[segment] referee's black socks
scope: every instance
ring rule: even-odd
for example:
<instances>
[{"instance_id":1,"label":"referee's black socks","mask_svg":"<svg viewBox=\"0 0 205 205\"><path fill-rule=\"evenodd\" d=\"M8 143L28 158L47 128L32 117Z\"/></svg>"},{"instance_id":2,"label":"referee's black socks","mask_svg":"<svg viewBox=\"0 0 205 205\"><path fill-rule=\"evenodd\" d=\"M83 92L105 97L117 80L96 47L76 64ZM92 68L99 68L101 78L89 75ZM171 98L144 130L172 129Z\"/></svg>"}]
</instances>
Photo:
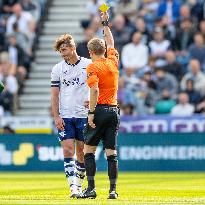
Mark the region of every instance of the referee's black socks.
<instances>
[{"instance_id":1,"label":"referee's black socks","mask_svg":"<svg viewBox=\"0 0 205 205\"><path fill-rule=\"evenodd\" d=\"M95 184L94 177L96 172L96 168L95 155L92 153L86 153L84 156L84 160L86 172L88 183L88 189L93 190L95 188Z\"/></svg>"},{"instance_id":2,"label":"referee's black socks","mask_svg":"<svg viewBox=\"0 0 205 205\"><path fill-rule=\"evenodd\" d=\"M110 182L110 192L112 191L116 191L116 183L118 175L118 164L117 155L111 155L107 157L108 165L108 174Z\"/></svg>"}]
</instances>

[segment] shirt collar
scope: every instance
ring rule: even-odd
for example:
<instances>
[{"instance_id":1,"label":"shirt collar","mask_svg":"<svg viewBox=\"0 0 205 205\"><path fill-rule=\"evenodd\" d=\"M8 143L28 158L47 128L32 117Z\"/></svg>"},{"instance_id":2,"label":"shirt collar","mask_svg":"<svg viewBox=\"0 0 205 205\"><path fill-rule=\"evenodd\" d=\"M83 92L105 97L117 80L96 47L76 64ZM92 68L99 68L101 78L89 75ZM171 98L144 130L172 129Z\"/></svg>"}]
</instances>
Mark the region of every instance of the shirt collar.
<instances>
[{"instance_id":1,"label":"shirt collar","mask_svg":"<svg viewBox=\"0 0 205 205\"><path fill-rule=\"evenodd\" d=\"M65 60L66 64L70 65L74 67L75 66L81 61L81 57L79 57L79 59L75 62L77 63L71 64L66 61Z\"/></svg>"}]
</instances>

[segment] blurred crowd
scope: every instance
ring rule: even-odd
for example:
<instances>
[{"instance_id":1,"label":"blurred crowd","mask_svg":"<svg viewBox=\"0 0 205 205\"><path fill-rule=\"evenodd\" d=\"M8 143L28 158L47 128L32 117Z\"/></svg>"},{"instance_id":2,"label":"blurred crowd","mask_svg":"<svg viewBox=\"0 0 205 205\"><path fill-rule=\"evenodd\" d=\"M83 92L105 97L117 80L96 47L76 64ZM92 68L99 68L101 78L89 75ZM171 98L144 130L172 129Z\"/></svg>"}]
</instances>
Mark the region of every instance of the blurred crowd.
<instances>
[{"instance_id":1,"label":"blurred crowd","mask_svg":"<svg viewBox=\"0 0 205 205\"><path fill-rule=\"evenodd\" d=\"M33 49L37 38L38 30L38 24L44 11L46 0L0 0L0 80L4 83L5 87L4 91L0 95L0 116L7 116L11 115L15 112L16 104L18 101L18 95L21 94L25 79L28 77L31 62L33 58Z\"/></svg>"},{"instance_id":2,"label":"blurred crowd","mask_svg":"<svg viewBox=\"0 0 205 205\"><path fill-rule=\"evenodd\" d=\"M115 41L115 45L120 55L120 74L118 100L121 107L122 115L138 115L161 114L168 114L182 116L187 116L196 113L205 113L205 15L204 10L205 6L203 0L108 0L106 1L110 6L110 25ZM89 57L86 46L88 41L95 36L103 37L101 26L100 14L98 8L105 1L101 0L89 0L87 3L87 11L90 18L81 22L84 29L84 41L78 44L77 51L82 56Z\"/></svg>"}]
</instances>

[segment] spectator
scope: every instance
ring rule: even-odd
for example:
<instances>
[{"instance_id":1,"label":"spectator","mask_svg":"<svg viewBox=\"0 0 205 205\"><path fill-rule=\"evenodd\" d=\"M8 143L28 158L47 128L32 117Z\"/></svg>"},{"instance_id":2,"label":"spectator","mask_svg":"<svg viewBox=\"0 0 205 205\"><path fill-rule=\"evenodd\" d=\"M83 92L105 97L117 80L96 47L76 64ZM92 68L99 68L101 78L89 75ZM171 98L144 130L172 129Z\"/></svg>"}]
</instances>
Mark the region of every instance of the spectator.
<instances>
[{"instance_id":1,"label":"spectator","mask_svg":"<svg viewBox=\"0 0 205 205\"><path fill-rule=\"evenodd\" d=\"M93 30L94 29L92 29L88 27L88 29L87 27L84 31L84 41L79 43L78 43L77 47L77 51L78 55L86 58L90 58L90 57L87 47L87 43L93 38L95 34Z\"/></svg>"},{"instance_id":2,"label":"spectator","mask_svg":"<svg viewBox=\"0 0 205 205\"><path fill-rule=\"evenodd\" d=\"M140 42L142 41L141 40L142 36L140 32L135 32L132 37L132 42L128 44L125 45L122 50L122 62L124 69L126 69L128 68L133 70L133 72L139 75L142 73L142 68L147 64L148 58L148 47Z\"/></svg>"},{"instance_id":3,"label":"spectator","mask_svg":"<svg viewBox=\"0 0 205 205\"><path fill-rule=\"evenodd\" d=\"M12 7L17 3L18 3L19 0L3 0L2 3L2 11L0 13L1 13L5 15L7 15L12 14L13 10L12 12Z\"/></svg>"},{"instance_id":4,"label":"spectator","mask_svg":"<svg viewBox=\"0 0 205 205\"><path fill-rule=\"evenodd\" d=\"M137 6L138 2L139 1L131 0L119 0L119 3L115 6L114 11L114 15L116 15L121 14L125 16L129 19L133 19L133 16L134 18L137 12L138 4Z\"/></svg>"},{"instance_id":5,"label":"spectator","mask_svg":"<svg viewBox=\"0 0 205 205\"><path fill-rule=\"evenodd\" d=\"M162 92L162 96L157 102L155 105L155 113L158 114L167 114L171 112L172 108L176 105L176 101L172 99L168 90L166 89L165 88Z\"/></svg>"},{"instance_id":6,"label":"spectator","mask_svg":"<svg viewBox=\"0 0 205 205\"><path fill-rule=\"evenodd\" d=\"M205 96L204 96L201 102L196 105L196 113L198 113L205 114Z\"/></svg>"},{"instance_id":7,"label":"spectator","mask_svg":"<svg viewBox=\"0 0 205 205\"><path fill-rule=\"evenodd\" d=\"M203 37L205 41L205 19L203 20L199 23L199 29L200 33L204 36Z\"/></svg>"},{"instance_id":8,"label":"spectator","mask_svg":"<svg viewBox=\"0 0 205 205\"><path fill-rule=\"evenodd\" d=\"M189 97L189 100L191 104L198 104L200 102L201 98L201 96L199 92L195 90L194 89L194 81L192 79L188 79L186 82L186 88L184 92L186 92Z\"/></svg>"},{"instance_id":9,"label":"spectator","mask_svg":"<svg viewBox=\"0 0 205 205\"><path fill-rule=\"evenodd\" d=\"M205 72L205 48L203 35L200 33L196 33L194 36L194 43L190 46L189 51L191 60L192 59L197 59L200 63L202 70L204 70Z\"/></svg>"},{"instance_id":10,"label":"spectator","mask_svg":"<svg viewBox=\"0 0 205 205\"><path fill-rule=\"evenodd\" d=\"M165 15L168 17L170 23L174 23L177 19L179 17L179 13L180 5L178 0L161 0L161 2L160 2L157 14L158 17L161 17Z\"/></svg>"},{"instance_id":11,"label":"spectator","mask_svg":"<svg viewBox=\"0 0 205 205\"><path fill-rule=\"evenodd\" d=\"M1 134L15 134L15 132L9 125L5 125L3 128L3 133Z\"/></svg>"},{"instance_id":12,"label":"spectator","mask_svg":"<svg viewBox=\"0 0 205 205\"><path fill-rule=\"evenodd\" d=\"M138 16L143 18L144 19L145 19L146 24L149 31L151 31L153 28L153 23L156 16L156 15L158 8L159 5L158 0L144 0L140 2L142 3L141 4L140 9L138 13Z\"/></svg>"},{"instance_id":13,"label":"spectator","mask_svg":"<svg viewBox=\"0 0 205 205\"><path fill-rule=\"evenodd\" d=\"M24 66L25 62L25 54L23 50L17 43L16 37L14 35L10 35L9 38L8 51L9 55L9 59L11 62L12 63L16 66Z\"/></svg>"},{"instance_id":14,"label":"spectator","mask_svg":"<svg viewBox=\"0 0 205 205\"><path fill-rule=\"evenodd\" d=\"M178 90L178 84L176 78L171 74L167 73L163 67L158 67L160 68L156 68L155 75L156 73L156 79L155 81L156 85L156 89L159 99L160 97L161 99L163 90L168 90L168 91L172 97L173 98L175 98Z\"/></svg>"},{"instance_id":15,"label":"spectator","mask_svg":"<svg viewBox=\"0 0 205 205\"><path fill-rule=\"evenodd\" d=\"M166 61L165 70L169 73L175 76L175 78L179 81L181 80L184 73L182 65L176 61L176 57L174 52L171 50L170 50L166 52L165 57Z\"/></svg>"},{"instance_id":16,"label":"spectator","mask_svg":"<svg viewBox=\"0 0 205 205\"><path fill-rule=\"evenodd\" d=\"M143 18L138 18L140 17L136 18L135 22L134 23L134 29L133 33L138 32L136 31L141 32L142 36L141 41L143 44L148 45L149 40L150 42L151 37L149 32L147 28L146 29L146 25L145 22Z\"/></svg>"},{"instance_id":17,"label":"spectator","mask_svg":"<svg viewBox=\"0 0 205 205\"><path fill-rule=\"evenodd\" d=\"M205 94L205 76L201 71L201 69L199 61L195 59L191 59L189 63L190 71L183 76L181 83L181 89L184 90L186 89L186 83L188 79L192 79L194 83L194 89L199 92L203 97Z\"/></svg>"},{"instance_id":18,"label":"spectator","mask_svg":"<svg viewBox=\"0 0 205 205\"><path fill-rule=\"evenodd\" d=\"M189 103L189 97L186 92L181 92L178 96L178 102L179 100L178 104L173 107L171 111L171 115L176 116L189 116L193 114L194 112L194 106Z\"/></svg>"},{"instance_id":19,"label":"spectator","mask_svg":"<svg viewBox=\"0 0 205 205\"><path fill-rule=\"evenodd\" d=\"M13 114L14 94L11 93L8 86L8 81L6 84L5 82L5 87L3 91L0 95L0 106L2 106L4 110L4 115L7 116L11 116Z\"/></svg>"},{"instance_id":20,"label":"spectator","mask_svg":"<svg viewBox=\"0 0 205 205\"><path fill-rule=\"evenodd\" d=\"M133 115L134 113L134 109L133 105L129 104L125 105L123 105L121 111L121 116L125 116L124 115L126 116L129 115Z\"/></svg>"},{"instance_id":21,"label":"spectator","mask_svg":"<svg viewBox=\"0 0 205 205\"><path fill-rule=\"evenodd\" d=\"M131 28L126 26L125 23L125 19L123 15L117 15L114 17L112 29L112 33L114 37L115 41L115 47L121 55L122 47L130 41L130 38L132 30Z\"/></svg>"},{"instance_id":22,"label":"spectator","mask_svg":"<svg viewBox=\"0 0 205 205\"><path fill-rule=\"evenodd\" d=\"M99 16L99 10L100 4L101 6L104 1L102 0L88 0L86 5L87 13L89 14L90 18L91 19L96 16Z\"/></svg>"},{"instance_id":23,"label":"spectator","mask_svg":"<svg viewBox=\"0 0 205 205\"><path fill-rule=\"evenodd\" d=\"M99 16L94 16L91 21L90 24L89 28L90 27L95 33L95 37L96 36L100 38L104 37L103 36L103 33L101 27L101 20Z\"/></svg>"},{"instance_id":24,"label":"spectator","mask_svg":"<svg viewBox=\"0 0 205 205\"><path fill-rule=\"evenodd\" d=\"M13 29L14 33L13 31L12 36L15 36L17 45L19 45L24 51L24 53L27 53L25 54L30 55L32 53L29 41L28 36L21 32L19 30L17 22L13 24Z\"/></svg>"},{"instance_id":25,"label":"spectator","mask_svg":"<svg viewBox=\"0 0 205 205\"><path fill-rule=\"evenodd\" d=\"M187 19L191 19L191 21L193 24L193 28L196 29L197 27L198 21L196 17L197 16L191 15L190 7L187 5L185 4L181 6L180 9L180 15L176 23L176 27L178 28L180 27L180 23L184 20Z\"/></svg>"},{"instance_id":26,"label":"spectator","mask_svg":"<svg viewBox=\"0 0 205 205\"><path fill-rule=\"evenodd\" d=\"M150 53L152 57L163 58L166 52L170 47L170 41L165 39L164 38L163 29L159 27L156 27L154 30L154 40L153 40L149 43Z\"/></svg>"},{"instance_id":27,"label":"spectator","mask_svg":"<svg viewBox=\"0 0 205 205\"><path fill-rule=\"evenodd\" d=\"M182 20L180 24L180 27L177 31L176 38L174 42L175 46L175 50L180 51L183 53L187 51L189 46L192 44L193 40L194 32L193 25L190 18L186 18Z\"/></svg>"},{"instance_id":28,"label":"spectator","mask_svg":"<svg viewBox=\"0 0 205 205\"><path fill-rule=\"evenodd\" d=\"M24 11L22 11L22 8L20 4L15 4L12 8L13 14L8 18L7 27L7 34L9 34L13 33L13 25L16 21L18 23L19 31L25 33L27 36L29 32L29 24L33 19L32 15L28 12Z\"/></svg>"},{"instance_id":29,"label":"spectator","mask_svg":"<svg viewBox=\"0 0 205 205\"><path fill-rule=\"evenodd\" d=\"M28 12L31 13L36 22L38 22L40 18L40 13L41 11L39 1L33 0L20 0L20 4L21 4L23 10Z\"/></svg>"}]
</instances>

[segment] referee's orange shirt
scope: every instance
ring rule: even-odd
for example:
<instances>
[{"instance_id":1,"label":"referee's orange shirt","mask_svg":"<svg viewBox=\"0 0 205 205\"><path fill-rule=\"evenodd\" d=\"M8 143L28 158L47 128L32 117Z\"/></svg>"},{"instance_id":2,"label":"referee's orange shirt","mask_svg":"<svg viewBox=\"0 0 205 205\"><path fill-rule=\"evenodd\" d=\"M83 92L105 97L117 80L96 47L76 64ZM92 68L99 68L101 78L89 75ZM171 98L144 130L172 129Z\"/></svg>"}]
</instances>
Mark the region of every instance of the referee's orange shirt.
<instances>
[{"instance_id":1,"label":"referee's orange shirt","mask_svg":"<svg viewBox=\"0 0 205 205\"><path fill-rule=\"evenodd\" d=\"M109 48L107 52L107 58L102 58L90 64L87 68L87 83L89 87L91 87L97 83L99 88L99 95L97 104L117 105L117 94L118 86L119 72L118 68L119 56L117 50L113 48Z\"/></svg>"}]
</instances>

